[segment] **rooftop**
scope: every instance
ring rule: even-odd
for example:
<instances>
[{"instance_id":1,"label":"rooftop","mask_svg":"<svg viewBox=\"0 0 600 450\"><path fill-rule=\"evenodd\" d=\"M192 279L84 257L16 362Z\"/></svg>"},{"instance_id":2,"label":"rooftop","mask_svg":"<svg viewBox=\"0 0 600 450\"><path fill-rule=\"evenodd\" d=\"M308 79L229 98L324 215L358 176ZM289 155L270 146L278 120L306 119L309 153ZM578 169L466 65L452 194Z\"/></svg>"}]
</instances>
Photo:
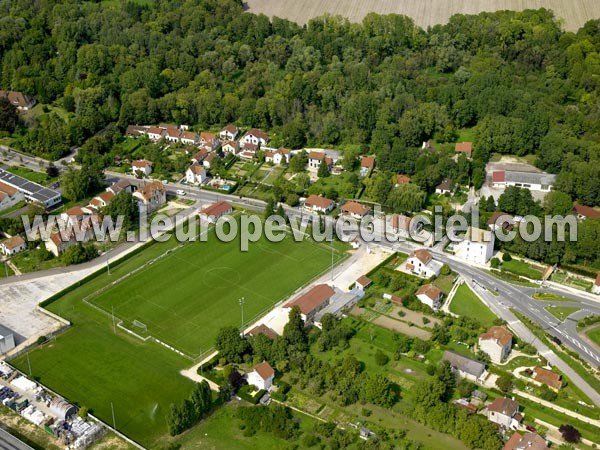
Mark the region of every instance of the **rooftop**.
<instances>
[{"instance_id":1,"label":"rooftop","mask_svg":"<svg viewBox=\"0 0 600 450\"><path fill-rule=\"evenodd\" d=\"M45 203L50 200L62 196L59 192L48 188L11 173L0 168L0 181L13 187L31 197L33 200Z\"/></svg>"},{"instance_id":2,"label":"rooftop","mask_svg":"<svg viewBox=\"0 0 600 450\"><path fill-rule=\"evenodd\" d=\"M357 215L362 216L366 215L369 211L370 209L367 207L361 204L356 202L350 201L351 202L346 202L342 207L341 209L342 213L348 213Z\"/></svg>"},{"instance_id":3,"label":"rooftop","mask_svg":"<svg viewBox=\"0 0 600 450\"><path fill-rule=\"evenodd\" d=\"M264 380L266 380L273 376L274 376L274 370L271 366L267 361L263 361L257 365L253 368L253 371L257 372L260 377Z\"/></svg>"},{"instance_id":4,"label":"rooftop","mask_svg":"<svg viewBox=\"0 0 600 450\"><path fill-rule=\"evenodd\" d=\"M433 256L431 252L425 249L419 249L415 251L414 251L410 254L410 258L415 257L425 265L429 263L433 258Z\"/></svg>"},{"instance_id":5,"label":"rooftop","mask_svg":"<svg viewBox=\"0 0 600 450\"><path fill-rule=\"evenodd\" d=\"M555 389L560 389L562 386L561 375L557 373L547 369L538 366L534 368L533 374L533 378L537 381Z\"/></svg>"},{"instance_id":6,"label":"rooftop","mask_svg":"<svg viewBox=\"0 0 600 450\"><path fill-rule=\"evenodd\" d=\"M447 361L451 364L451 366L465 373L469 374L478 378L485 372L485 364L475 360L469 358L452 351L448 350L444 354L442 360Z\"/></svg>"},{"instance_id":7,"label":"rooftop","mask_svg":"<svg viewBox=\"0 0 600 450\"><path fill-rule=\"evenodd\" d=\"M493 340L503 347L511 343L513 335L506 328L502 326L492 326L488 331L479 336L479 340Z\"/></svg>"},{"instance_id":8,"label":"rooftop","mask_svg":"<svg viewBox=\"0 0 600 450\"><path fill-rule=\"evenodd\" d=\"M3 242L4 247L8 250L12 250L16 248L25 244L25 240L19 235L16 235L8 239Z\"/></svg>"},{"instance_id":9,"label":"rooftop","mask_svg":"<svg viewBox=\"0 0 600 450\"><path fill-rule=\"evenodd\" d=\"M519 407L519 403L513 400L506 397L501 398L497 398L491 403L487 406L487 410L491 412L495 412L507 416L512 417L518 413Z\"/></svg>"},{"instance_id":10,"label":"rooftop","mask_svg":"<svg viewBox=\"0 0 600 450\"><path fill-rule=\"evenodd\" d=\"M214 216L215 217L219 217L231 210L232 208L231 204L225 201L220 201L209 206L202 209L202 214L210 217Z\"/></svg>"},{"instance_id":11,"label":"rooftop","mask_svg":"<svg viewBox=\"0 0 600 450\"><path fill-rule=\"evenodd\" d=\"M422 286L417 290L416 295L424 295L431 299L433 301L437 300L442 294L443 294L441 290L434 285L432 284L427 284Z\"/></svg>"},{"instance_id":12,"label":"rooftop","mask_svg":"<svg viewBox=\"0 0 600 450\"><path fill-rule=\"evenodd\" d=\"M315 206L317 207L327 209L325 208L330 208L334 203L333 201L327 198L316 195L311 195L305 200L304 204L310 207Z\"/></svg>"},{"instance_id":13,"label":"rooftop","mask_svg":"<svg viewBox=\"0 0 600 450\"><path fill-rule=\"evenodd\" d=\"M300 309L301 313L307 315L317 309L329 300L333 296L335 292L333 288L326 284L319 284L310 289L309 291L290 302L285 305L286 307L290 308L297 305Z\"/></svg>"}]
</instances>

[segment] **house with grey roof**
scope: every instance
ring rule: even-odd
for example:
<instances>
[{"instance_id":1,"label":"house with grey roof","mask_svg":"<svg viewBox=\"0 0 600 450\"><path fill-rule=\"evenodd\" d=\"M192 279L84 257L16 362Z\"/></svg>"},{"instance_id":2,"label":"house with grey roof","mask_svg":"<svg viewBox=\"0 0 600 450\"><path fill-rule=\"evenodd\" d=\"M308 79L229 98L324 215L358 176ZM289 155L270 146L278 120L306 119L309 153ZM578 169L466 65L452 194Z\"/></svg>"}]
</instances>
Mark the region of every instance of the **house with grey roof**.
<instances>
[{"instance_id":1,"label":"house with grey roof","mask_svg":"<svg viewBox=\"0 0 600 450\"><path fill-rule=\"evenodd\" d=\"M532 191L537 191L546 192L550 191L555 182L556 175L550 174L543 172L534 172L510 170L497 170L492 173L492 187L497 188L505 188L509 186L513 186L528 189Z\"/></svg>"},{"instance_id":2,"label":"house with grey roof","mask_svg":"<svg viewBox=\"0 0 600 450\"><path fill-rule=\"evenodd\" d=\"M456 374L462 378L475 382L482 382L487 376L487 372L484 363L471 359L453 351L447 350L444 354L442 358L443 361L448 361L454 372Z\"/></svg>"}]
</instances>

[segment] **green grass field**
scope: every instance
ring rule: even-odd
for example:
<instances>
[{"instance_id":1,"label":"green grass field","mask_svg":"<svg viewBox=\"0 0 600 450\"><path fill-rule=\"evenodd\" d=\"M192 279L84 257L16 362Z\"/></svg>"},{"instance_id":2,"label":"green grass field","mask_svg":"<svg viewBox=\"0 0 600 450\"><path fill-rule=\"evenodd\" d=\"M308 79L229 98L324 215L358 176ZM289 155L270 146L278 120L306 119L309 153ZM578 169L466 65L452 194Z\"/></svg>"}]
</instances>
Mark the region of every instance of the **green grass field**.
<instances>
[{"instance_id":1,"label":"green grass field","mask_svg":"<svg viewBox=\"0 0 600 450\"><path fill-rule=\"evenodd\" d=\"M545 308L545 309L558 319L561 321L563 321L570 315L580 310L581 309L577 307L563 306L549 306Z\"/></svg>"},{"instance_id":2,"label":"green grass field","mask_svg":"<svg viewBox=\"0 0 600 450\"><path fill-rule=\"evenodd\" d=\"M188 244L150 265L90 300L94 304L109 312L114 308L115 315L136 331L143 331L129 325L134 320L140 321L148 327L147 333L177 348L190 356L196 356L211 347L219 329L227 325L241 325L240 298L245 297L244 315L246 325L270 307L290 295L297 289L327 269L331 263L331 250L328 246L306 241L298 243L289 236L281 243L271 243L264 239L249 245L249 252L241 252L237 243L224 243L219 241L213 233L209 233L208 241ZM336 251L334 256L337 263L342 257L342 253Z\"/></svg>"},{"instance_id":3,"label":"green grass field","mask_svg":"<svg viewBox=\"0 0 600 450\"><path fill-rule=\"evenodd\" d=\"M495 314L481 301L464 282L457 290L449 307L450 311L461 316L466 316L478 321L483 325L487 327L491 326L496 318Z\"/></svg>"},{"instance_id":4,"label":"green grass field","mask_svg":"<svg viewBox=\"0 0 600 450\"><path fill-rule=\"evenodd\" d=\"M20 176L26 179L42 185L46 185L56 180L58 178L52 178L48 176L45 172L41 172L35 171L25 167L19 166L11 166L6 169L7 171Z\"/></svg>"},{"instance_id":5,"label":"green grass field","mask_svg":"<svg viewBox=\"0 0 600 450\"><path fill-rule=\"evenodd\" d=\"M191 361L155 343L142 341L117 328L114 334L111 317L82 302L83 298L177 246L177 242L173 239L163 243L156 243L129 259L113 267L110 275L103 273L64 295L46 308L72 322L71 328L43 346L29 352L32 374L39 381L76 404L91 408L93 413L106 422L111 424L111 401L114 406L116 423L119 430L148 448L156 448L163 443L167 433L166 414L171 403L180 404L191 392L193 383L179 374L181 370L192 365ZM255 289L256 298L245 291L247 318L260 299L264 307L272 301L265 293L272 287L282 293L295 289L329 264L331 260L330 250L309 242L301 243L258 244L245 256L234 251L240 244L214 245L210 242L203 244L193 244L171 253L171 257L155 264L161 270L149 269L141 273L144 283L132 278L127 282L134 282L133 288L143 289L147 296L145 310L154 315L149 299L172 300L169 291L181 293L181 285L193 290L185 300L194 302L197 294L203 299L197 306L206 308L204 314L196 310L197 327L178 321L171 323L173 334L180 325L188 327L186 331L199 333L197 339L212 344L218 326L214 323L216 319L236 325L240 323L237 299L229 312L223 301L223 289L216 295L211 295L203 280L202 273L210 272L210 268L222 267L224 259L235 261L235 253L245 262L244 276L252 278L253 284L248 280L231 279L224 284L231 286L238 282L248 289ZM29 370L26 354L10 362L27 374ZM288 252L286 258L278 264L272 263L280 251ZM154 289L160 288L161 297L143 284L151 282ZM253 274L268 271L271 276L266 279ZM230 313L227 318L218 319L211 314ZM211 281L223 281L215 274ZM307 258L312 258L310 267L306 267ZM150 278L159 276L162 284ZM211 301L219 306L211 309ZM265 262L255 258L265 257ZM157 308L165 316L164 309Z\"/></svg>"},{"instance_id":6,"label":"green grass field","mask_svg":"<svg viewBox=\"0 0 600 450\"><path fill-rule=\"evenodd\" d=\"M587 335L593 342L600 346L600 327L598 327L588 332Z\"/></svg>"},{"instance_id":7,"label":"green grass field","mask_svg":"<svg viewBox=\"0 0 600 450\"><path fill-rule=\"evenodd\" d=\"M514 260L502 262L502 269L515 274L526 277L530 279L539 280L542 278L542 273L530 265L519 260L513 259Z\"/></svg>"}]
</instances>

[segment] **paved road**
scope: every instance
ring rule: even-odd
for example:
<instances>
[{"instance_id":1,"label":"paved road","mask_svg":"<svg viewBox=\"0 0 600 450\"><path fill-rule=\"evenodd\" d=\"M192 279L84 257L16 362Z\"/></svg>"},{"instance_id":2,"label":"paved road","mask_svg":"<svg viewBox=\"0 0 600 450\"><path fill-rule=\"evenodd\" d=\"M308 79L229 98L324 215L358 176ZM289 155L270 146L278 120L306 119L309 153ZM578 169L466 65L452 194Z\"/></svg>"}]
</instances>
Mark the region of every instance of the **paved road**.
<instances>
[{"instance_id":1,"label":"paved road","mask_svg":"<svg viewBox=\"0 0 600 450\"><path fill-rule=\"evenodd\" d=\"M0 428L0 450L34 450L33 448L18 439L10 434L6 431Z\"/></svg>"}]
</instances>

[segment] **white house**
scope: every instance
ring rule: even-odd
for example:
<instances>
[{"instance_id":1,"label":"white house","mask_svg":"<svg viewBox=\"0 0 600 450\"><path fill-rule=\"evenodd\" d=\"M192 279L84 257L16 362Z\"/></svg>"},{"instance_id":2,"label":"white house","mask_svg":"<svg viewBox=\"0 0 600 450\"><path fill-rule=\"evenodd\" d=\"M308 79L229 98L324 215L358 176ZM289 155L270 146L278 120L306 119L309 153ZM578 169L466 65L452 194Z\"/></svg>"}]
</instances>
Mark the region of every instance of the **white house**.
<instances>
[{"instance_id":1,"label":"white house","mask_svg":"<svg viewBox=\"0 0 600 450\"><path fill-rule=\"evenodd\" d=\"M263 361L252 369L252 371L247 374L247 378L248 384L252 385L259 389L268 391L272 386L275 373L274 370L267 361Z\"/></svg>"},{"instance_id":2,"label":"white house","mask_svg":"<svg viewBox=\"0 0 600 450\"><path fill-rule=\"evenodd\" d=\"M0 211L7 209L17 204L25 199L25 198L22 192L10 185L0 182Z\"/></svg>"},{"instance_id":3,"label":"white house","mask_svg":"<svg viewBox=\"0 0 600 450\"><path fill-rule=\"evenodd\" d=\"M198 134L193 132L188 131L184 131L181 135L180 139L183 144L188 145L196 145L198 141Z\"/></svg>"},{"instance_id":4,"label":"white house","mask_svg":"<svg viewBox=\"0 0 600 450\"><path fill-rule=\"evenodd\" d=\"M550 450L544 438L535 433L527 433L522 436L519 432L515 432L506 443L502 450Z\"/></svg>"},{"instance_id":5,"label":"white house","mask_svg":"<svg viewBox=\"0 0 600 450\"><path fill-rule=\"evenodd\" d=\"M220 131L219 135L221 140L224 141L226 140L231 141L235 141L239 132L239 129L234 125L227 125Z\"/></svg>"},{"instance_id":6,"label":"white house","mask_svg":"<svg viewBox=\"0 0 600 450\"><path fill-rule=\"evenodd\" d=\"M361 219L368 214L371 210L370 208L357 202L349 201L344 204L341 208L341 212L343 215L347 215L353 218L357 219Z\"/></svg>"},{"instance_id":7,"label":"white house","mask_svg":"<svg viewBox=\"0 0 600 450\"><path fill-rule=\"evenodd\" d=\"M406 262L406 269L422 277L427 278L439 275L443 264L434 260L431 252L424 249L420 249L412 252Z\"/></svg>"},{"instance_id":8,"label":"white house","mask_svg":"<svg viewBox=\"0 0 600 450\"><path fill-rule=\"evenodd\" d=\"M149 127L146 132L150 140L155 142L161 140L164 134L164 129L157 127Z\"/></svg>"},{"instance_id":9,"label":"white house","mask_svg":"<svg viewBox=\"0 0 600 450\"><path fill-rule=\"evenodd\" d=\"M86 207L75 206L60 214L60 217L67 225L72 226L79 222L87 215L91 215L93 212L90 208Z\"/></svg>"},{"instance_id":10,"label":"white house","mask_svg":"<svg viewBox=\"0 0 600 450\"><path fill-rule=\"evenodd\" d=\"M99 210L107 206L111 202L115 195L112 190L106 190L106 191L93 198L92 199L89 204L88 207L92 208L96 210Z\"/></svg>"},{"instance_id":11,"label":"white house","mask_svg":"<svg viewBox=\"0 0 600 450\"><path fill-rule=\"evenodd\" d=\"M233 213L232 205L226 201L220 201L204 208L200 212L200 217L207 221L211 223L216 223L220 217Z\"/></svg>"},{"instance_id":12,"label":"white house","mask_svg":"<svg viewBox=\"0 0 600 450\"><path fill-rule=\"evenodd\" d=\"M600 295L600 274L598 274L593 287L593 293L598 294Z\"/></svg>"},{"instance_id":13,"label":"white house","mask_svg":"<svg viewBox=\"0 0 600 450\"><path fill-rule=\"evenodd\" d=\"M16 235L0 243L0 249L4 255L10 256L20 252L26 250L27 245L24 239L20 235Z\"/></svg>"},{"instance_id":14,"label":"white house","mask_svg":"<svg viewBox=\"0 0 600 450\"><path fill-rule=\"evenodd\" d=\"M362 275L356 280L355 285L359 290L363 291L365 290L373 284L373 282L371 279L364 275Z\"/></svg>"},{"instance_id":15,"label":"white house","mask_svg":"<svg viewBox=\"0 0 600 450\"><path fill-rule=\"evenodd\" d=\"M134 175L149 176L152 172L152 162L144 159L140 160L136 160L132 161L132 171Z\"/></svg>"},{"instance_id":16,"label":"white house","mask_svg":"<svg viewBox=\"0 0 600 450\"><path fill-rule=\"evenodd\" d=\"M498 170L492 172L492 188L505 188L509 186L514 186L527 189L534 191L549 192L554 184L555 183L556 175L540 172L515 171L511 170Z\"/></svg>"},{"instance_id":17,"label":"white house","mask_svg":"<svg viewBox=\"0 0 600 450\"><path fill-rule=\"evenodd\" d=\"M133 197L137 200L140 211L146 211L147 213L151 213L161 207L166 201L166 190L163 184L159 181L154 181L134 192Z\"/></svg>"},{"instance_id":18,"label":"white house","mask_svg":"<svg viewBox=\"0 0 600 450\"><path fill-rule=\"evenodd\" d=\"M452 191L453 187L452 179L451 181L449 178L445 178L440 184L436 186L436 188L435 192L440 195L442 195L453 192Z\"/></svg>"},{"instance_id":19,"label":"white house","mask_svg":"<svg viewBox=\"0 0 600 450\"><path fill-rule=\"evenodd\" d=\"M241 140L242 146L246 148L246 144L252 144L258 146L264 146L268 143L269 139L268 135L263 131L257 128L253 128L244 134Z\"/></svg>"},{"instance_id":20,"label":"white house","mask_svg":"<svg viewBox=\"0 0 600 450\"><path fill-rule=\"evenodd\" d=\"M10 91L0 90L0 97L4 98L13 105L19 110L27 111L35 105L36 100L32 97L19 91Z\"/></svg>"},{"instance_id":21,"label":"white house","mask_svg":"<svg viewBox=\"0 0 600 450\"><path fill-rule=\"evenodd\" d=\"M441 360L448 361L454 373L463 378L475 382L482 382L487 376L487 372L485 369L485 364L479 361L473 360L450 350L446 350Z\"/></svg>"},{"instance_id":22,"label":"white house","mask_svg":"<svg viewBox=\"0 0 600 450\"><path fill-rule=\"evenodd\" d=\"M360 176L364 177L365 176L366 176L374 169L375 165L375 157L363 156L361 159Z\"/></svg>"},{"instance_id":23,"label":"white house","mask_svg":"<svg viewBox=\"0 0 600 450\"><path fill-rule=\"evenodd\" d=\"M120 179L119 181L114 183L105 190L111 192L115 195L122 191L126 191L127 192L132 193L135 191L135 187L129 180L125 179Z\"/></svg>"},{"instance_id":24,"label":"white house","mask_svg":"<svg viewBox=\"0 0 600 450\"><path fill-rule=\"evenodd\" d=\"M209 150L212 151L216 150L220 144L220 140L218 136L212 133L206 132L200 132L199 142L200 146Z\"/></svg>"},{"instance_id":25,"label":"white house","mask_svg":"<svg viewBox=\"0 0 600 450\"><path fill-rule=\"evenodd\" d=\"M175 127L167 127L165 131L165 135L164 135L166 140L172 143L176 143L180 141L181 130L179 128Z\"/></svg>"},{"instance_id":26,"label":"white house","mask_svg":"<svg viewBox=\"0 0 600 450\"><path fill-rule=\"evenodd\" d=\"M427 284L422 286L417 290L416 295L417 299L422 303L428 306L435 311L437 311L441 305L441 301L443 297L443 292L433 284Z\"/></svg>"},{"instance_id":27,"label":"white house","mask_svg":"<svg viewBox=\"0 0 600 450\"><path fill-rule=\"evenodd\" d=\"M481 350L490 356L491 362L500 363L506 359L510 353L512 345L512 341L513 335L503 326L492 326L488 331L479 336L478 345L480 350Z\"/></svg>"},{"instance_id":28,"label":"white house","mask_svg":"<svg viewBox=\"0 0 600 450\"><path fill-rule=\"evenodd\" d=\"M487 418L492 422L497 424L507 429L516 429L522 420L522 416L519 412L519 403L508 398L504 397L505 398L498 398L488 405L486 409Z\"/></svg>"},{"instance_id":29,"label":"white house","mask_svg":"<svg viewBox=\"0 0 600 450\"><path fill-rule=\"evenodd\" d=\"M197 163L193 163L186 171L186 182L194 184L201 184L206 180L207 176L205 168Z\"/></svg>"},{"instance_id":30,"label":"white house","mask_svg":"<svg viewBox=\"0 0 600 450\"><path fill-rule=\"evenodd\" d=\"M331 211L335 206L335 202L327 198L315 195L310 195L304 202L304 207L314 212L318 212L327 213Z\"/></svg>"},{"instance_id":31,"label":"white house","mask_svg":"<svg viewBox=\"0 0 600 450\"><path fill-rule=\"evenodd\" d=\"M239 153L239 143L235 141L229 140L224 140L223 142L222 149L223 153L230 153L236 155Z\"/></svg>"},{"instance_id":32,"label":"white house","mask_svg":"<svg viewBox=\"0 0 600 450\"><path fill-rule=\"evenodd\" d=\"M495 234L488 230L484 230L477 228L469 227L464 237L464 240L458 243L455 247L457 256L465 260L476 264L485 265L491 258L493 254Z\"/></svg>"},{"instance_id":33,"label":"white house","mask_svg":"<svg viewBox=\"0 0 600 450\"><path fill-rule=\"evenodd\" d=\"M208 169L210 169L211 165L212 165L214 160L219 158L216 152L210 152L204 159L202 162L203 166Z\"/></svg>"},{"instance_id":34,"label":"white house","mask_svg":"<svg viewBox=\"0 0 600 450\"><path fill-rule=\"evenodd\" d=\"M267 150L265 153L265 161L268 162L279 165L288 163L289 161L290 153L288 149L280 148L276 150Z\"/></svg>"},{"instance_id":35,"label":"white house","mask_svg":"<svg viewBox=\"0 0 600 450\"><path fill-rule=\"evenodd\" d=\"M333 160L326 156L325 152L314 151L310 151L308 157L308 169L314 172L317 172L323 160L324 160L329 172L333 166Z\"/></svg>"}]
</instances>

